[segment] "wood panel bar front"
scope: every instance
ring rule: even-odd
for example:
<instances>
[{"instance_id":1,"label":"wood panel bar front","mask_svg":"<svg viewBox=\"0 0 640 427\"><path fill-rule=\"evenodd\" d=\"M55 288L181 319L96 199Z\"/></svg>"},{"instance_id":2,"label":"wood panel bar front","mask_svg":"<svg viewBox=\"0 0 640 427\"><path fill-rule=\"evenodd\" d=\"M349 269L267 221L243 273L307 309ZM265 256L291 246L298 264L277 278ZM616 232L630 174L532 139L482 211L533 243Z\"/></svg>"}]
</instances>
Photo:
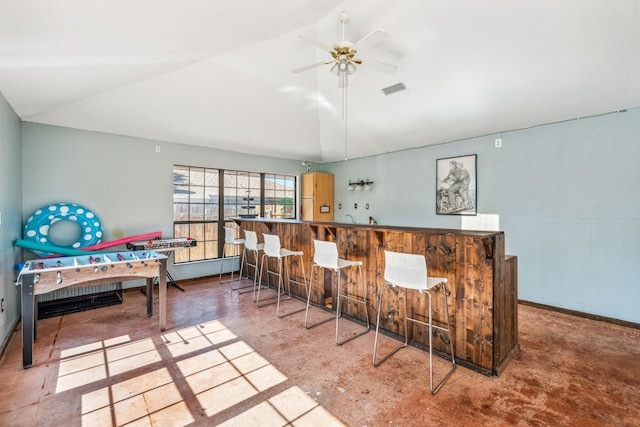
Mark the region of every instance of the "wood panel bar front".
<instances>
[{"instance_id":1,"label":"wood panel bar front","mask_svg":"<svg viewBox=\"0 0 640 427\"><path fill-rule=\"evenodd\" d=\"M382 283L385 265L384 250L425 255L430 276L444 277L448 278L448 300L454 339L454 350L457 363L486 375L498 375L519 350L517 331L517 257L504 254L504 232L469 231L465 230L350 224L254 218L236 219L241 229L256 231L259 242L263 242L262 233L279 234L283 248L304 251L303 261L307 280L311 271L314 239L333 241L337 243L339 256L346 259L362 261L369 318L375 322L377 311L377 297ZM387 294L382 301L380 328L393 335L404 335L403 292ZM325 275L320 276L316 273L311 299L317 306L325 306L327 299L336 294L335 276ZM427 295L414 292L409 294L408 309L413 317L428 317ZM410 341L424 348L428 345L427 328L413 324L409 333ZM434 331L433 344L435 351L446 354L447 336ZM349 303L344 308L346 315L364 321L364 311L357 304ZM438 291L433 300L434 319L445 319L442 310L442 293ZM302 264L292 261L291 269L292 279L301 281L303 277ZM346 283L351 294L361 293L352 273L347 273ZM328 296L319 283L326 283L332 291ZM335 311L335 300L331 304Z\"/></svg>"}]
</instances>

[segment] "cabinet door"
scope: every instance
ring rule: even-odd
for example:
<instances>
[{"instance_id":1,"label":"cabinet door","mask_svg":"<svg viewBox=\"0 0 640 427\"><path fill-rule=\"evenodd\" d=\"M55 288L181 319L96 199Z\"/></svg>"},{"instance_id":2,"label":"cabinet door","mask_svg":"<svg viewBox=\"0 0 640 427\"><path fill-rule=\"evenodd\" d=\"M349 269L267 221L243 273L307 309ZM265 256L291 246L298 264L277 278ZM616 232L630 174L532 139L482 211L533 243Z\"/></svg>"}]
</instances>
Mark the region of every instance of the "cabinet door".
<instances>
[{"instance_id":1,"label":"cabinet door","mask_svg":"<svg viewBox=\"0 0 640 427\"><path fill-rule=\"evenodd\" d=\"M333 203L334 195L334 178L332 174L320 174L316 178L315 198L319 205L326 205L332 207Z\"/></svg>"},{"instance_id":2,"label":"cabinet door","mask_svg":"<svg viewBox=\"0 0 640 427\"><path fill-rule=\"evenodd\" d=\"M302 197L313 197L315 190L315 173L306 173L302 175Z\"/></svg>"},{"instance_id":3,"label":"cabinet door","mask_svg":"<svg viewBox=\"0 0 640 427\"><path fill-rule=\"evenodd\" d=\"M302 218L300 219L307 221L313 221L314 219L314 199L311 197L305 197L303 198L302 199Z\"/></svg>"}]
</instances>

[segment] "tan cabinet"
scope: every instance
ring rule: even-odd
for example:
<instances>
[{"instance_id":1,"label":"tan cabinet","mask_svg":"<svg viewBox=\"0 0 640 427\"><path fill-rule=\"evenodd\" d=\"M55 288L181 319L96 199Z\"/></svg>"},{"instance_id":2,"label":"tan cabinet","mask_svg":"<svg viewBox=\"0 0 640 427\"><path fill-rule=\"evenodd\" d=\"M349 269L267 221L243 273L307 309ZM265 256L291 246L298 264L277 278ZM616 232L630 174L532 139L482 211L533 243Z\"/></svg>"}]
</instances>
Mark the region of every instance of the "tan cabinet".
<instances>
[{"instance_id":1,"label":"tan cabinet","mask_svg":"<svg viewBox=\"0 0 640 427\"><path fill-rule=\"evenodd\" d=\"M313 221L334 221L334 178L333 174L320 172L310 172L302 175L302 220Z\"/></svg>"}]
</instances>

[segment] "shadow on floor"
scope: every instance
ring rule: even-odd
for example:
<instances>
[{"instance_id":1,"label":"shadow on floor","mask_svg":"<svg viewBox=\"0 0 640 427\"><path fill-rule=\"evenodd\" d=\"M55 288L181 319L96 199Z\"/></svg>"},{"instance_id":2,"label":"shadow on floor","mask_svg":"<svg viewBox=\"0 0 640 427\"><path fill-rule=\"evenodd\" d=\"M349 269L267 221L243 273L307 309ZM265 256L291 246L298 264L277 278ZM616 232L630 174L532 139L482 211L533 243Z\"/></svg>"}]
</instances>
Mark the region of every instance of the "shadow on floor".
<instances>
[{"instance_id":1,"label":"shadow on floor","mask_svg":"<svg viewBox=\"0 0 640 427\"><path fill-rule=\"evenodd\" d=\"M610 426L637 425L640 415L640 331L527 306L519 305L519 338L522 349L499 377L487 377L460 366L435 397L429 393L427 352L411 347L402 350L378 368L372 367L373 331L340 347L335 345L335 323L329 322L311 330L303 328L304 312L277 320L274 305L256 309L251 293L239 295L214 279L185 283L186 293L169 287L167 331L159 332L157 317L146 317L145 298L138 289L125 291L123 304L39 321L32 368L23 371L20 329L11 340L1 360L0 424L16 426L98 425L102 426L147 425L196 426L204 425L273 426L291 425L410 426L438 425L451 426L553 425ZM443 359L435 358L435 376L449 367ZM398 341L382 335L380 345L391 347ZM319 319L328 315L316 308L311 313ZM296 299L286 304L305 305ZM350 321L340 323L348 331ZM353 323L354 334L362 326Z\"/></svg>"}]
</instances>

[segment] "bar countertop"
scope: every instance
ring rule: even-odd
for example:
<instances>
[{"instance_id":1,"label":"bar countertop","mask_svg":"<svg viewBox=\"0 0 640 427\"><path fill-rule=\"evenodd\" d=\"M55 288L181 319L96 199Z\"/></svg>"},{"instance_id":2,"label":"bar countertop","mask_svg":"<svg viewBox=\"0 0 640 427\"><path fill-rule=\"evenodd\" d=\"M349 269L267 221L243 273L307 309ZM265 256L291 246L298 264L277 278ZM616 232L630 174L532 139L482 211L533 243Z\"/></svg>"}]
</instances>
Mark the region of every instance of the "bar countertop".
<instances>
[{"instance_id":1,"label":"bar countertop","mask_svg":"<svg viewBox=\"0 0 640 427\"><path fill-rule=\"evenodd\" d=\"M456 235L463 236L488 237L504 233L501 231L465 230L461 229L406 226L371 224L343 222L328 222L306 221L294 219L266 218L259 217L254 218L234 218L233 220L239 223L242 221L247 221L267 223L298 224L303 224L328 227L372 230L377 231L410 232L435 234Z\"/></svg>"}]
</instances>

